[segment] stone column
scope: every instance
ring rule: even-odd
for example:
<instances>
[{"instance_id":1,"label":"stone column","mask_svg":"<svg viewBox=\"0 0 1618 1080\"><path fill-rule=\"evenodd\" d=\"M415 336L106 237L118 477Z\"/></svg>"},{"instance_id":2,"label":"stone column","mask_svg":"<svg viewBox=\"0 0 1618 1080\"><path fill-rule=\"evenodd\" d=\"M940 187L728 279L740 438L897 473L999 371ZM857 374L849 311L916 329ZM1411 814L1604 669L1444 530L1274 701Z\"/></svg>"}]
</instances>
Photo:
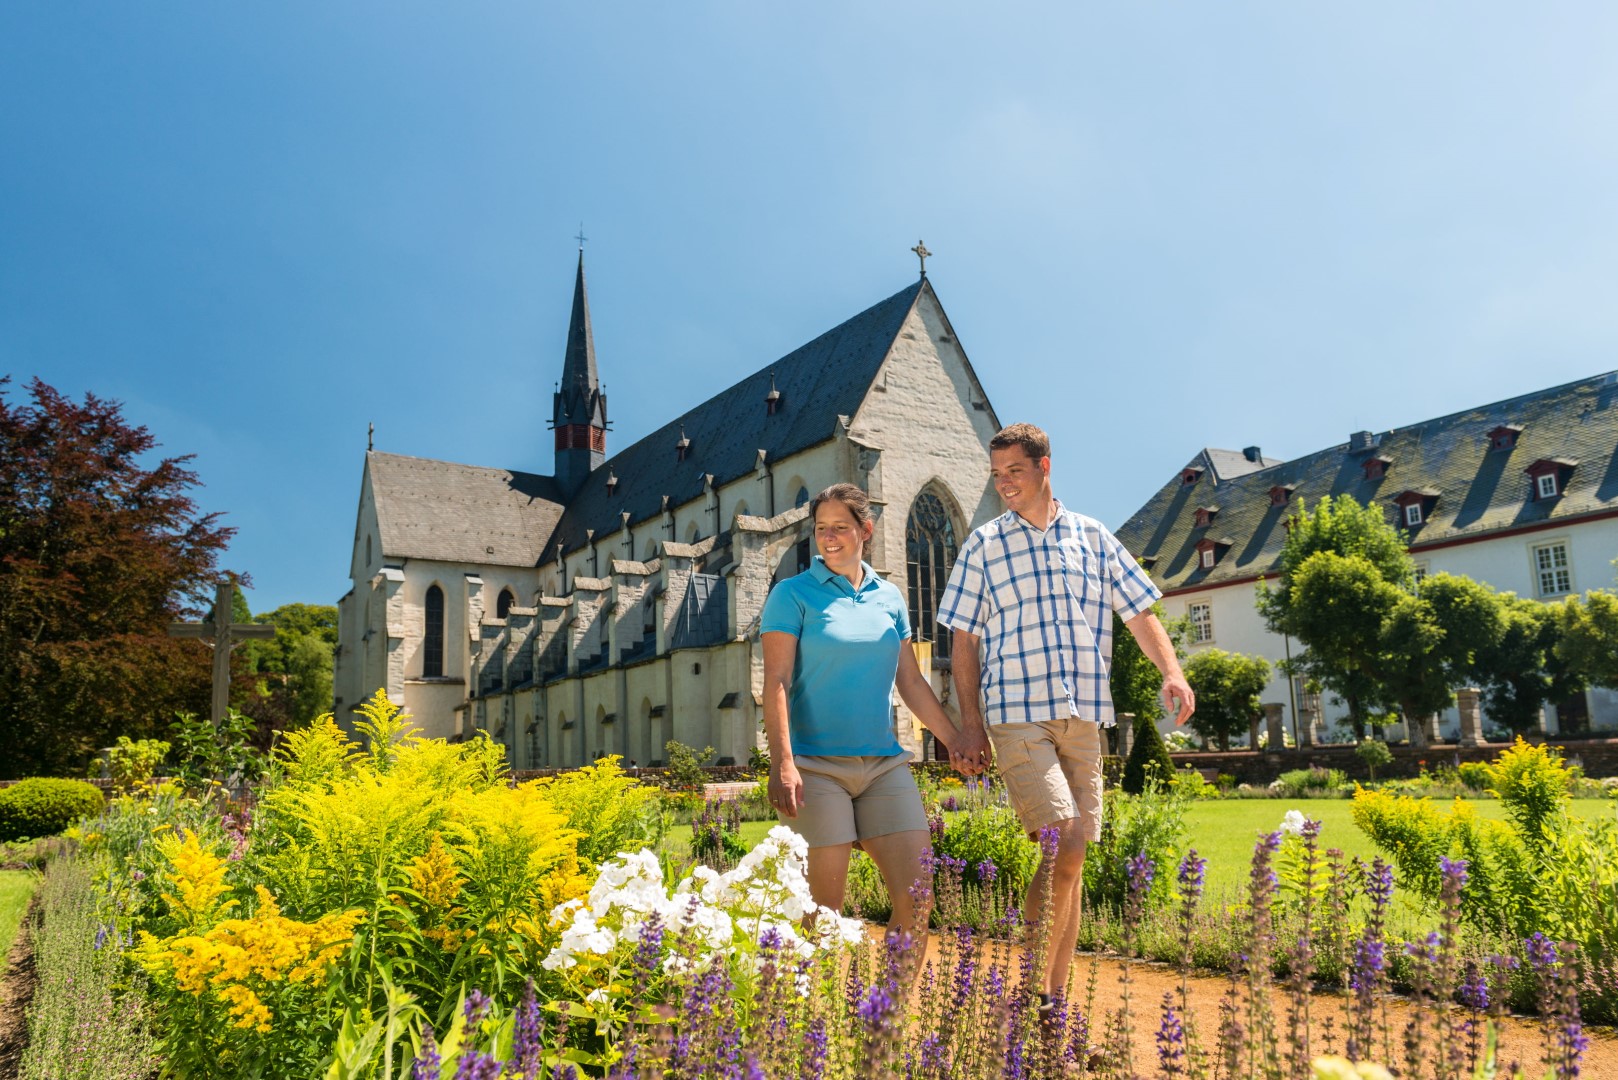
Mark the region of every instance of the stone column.
<instances>
[{"instance_id":1,"label":"stone column","mask_svg":"<svg viewBox=\"0 0 1618 1080\"><path fill-rule=\"evenodd\" d=\"M1442 739L1440 723L1442 719L1438 713L1433 713L1424 718L1421 722L1422 729L1424 733L1426 744L1431 745L1439 743Z\"/></svg>"},{"instance_id":2,"label":"stone column","mask_svg":"<svg viewBox=\"0 0 1618 1080\"><path fill-rule=\"evenodd\" d=\"M1286 748L1286 744L1283 717L1285 706L1281 703L1263 703L1263 708L1268 738L1268 748L1270 752L1283 752Z\"/></svg>"},{"instance_id":3,"label":"stone column","mask_svg":"<svg viewBox=\"0 0 1618 1080\"><path fill-rule=\"evenodd\" d=\"M1117 753L1118 757L1127 757L1133 747L1133 729L1136 715L1128 713L1118 713L1116 719Z\"/></svg>"},{"instance_id":4,"label":"stone column","mask_svg":"<svg viewBox=\"0 0 1618 1080\"><path fill-rule=\"evenodd\" d=\"M1260 750L1260 718L1257 714L1250 718L1249 748L1254 751Z\"/></svg>"},{"instance_id":5,"label":"stone column","mask_svg":"<svg viewBox=\"0 0 1618 1080\"><path fill-rule=\"evenodd\" d=\"M1312 726L1307 716L1298 716L1296 725L1298 749L1302 750L1312 748L1314 741Z\"/></svg>"},{"instance_id":6,"label":"stone column","mask_svg":"<svg viewBox=\"0 0 1618 1080\"><path fill-rule=\"evenodd\" d=\"M1464 747L1472 747L1486 744L1482 732L1481 722L1480 691L1476 688L1464 688L1456 691L1457 705L1460 717L1460 745Z\"/></svg>"}]
</instances>

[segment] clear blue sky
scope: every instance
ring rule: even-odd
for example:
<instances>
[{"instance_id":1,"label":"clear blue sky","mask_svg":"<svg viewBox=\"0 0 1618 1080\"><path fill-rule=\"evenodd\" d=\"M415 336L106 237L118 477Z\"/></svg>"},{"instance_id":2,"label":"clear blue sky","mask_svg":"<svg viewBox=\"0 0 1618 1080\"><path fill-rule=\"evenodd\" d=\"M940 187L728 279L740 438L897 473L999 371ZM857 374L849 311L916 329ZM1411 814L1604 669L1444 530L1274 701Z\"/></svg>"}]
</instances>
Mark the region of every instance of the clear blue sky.
<instances>
[{"instance_id":1,"label":"clear blue sky","mask_svg":"<svg viewBox=\"0 0 1618 1080\"><path fill-rule=\"evenodd\" d=\"M296 600L334 603L345 580L368 421L385 451L550 472L549 396L561 363L578 226L584 222L595 331L619 446L913 280L918 236L936 253L929 272L1002 420L1033 419L1053 432L1062 498L1116 526L1201 447L1257 445L1277 457L1618 367L1618 6L1474 3L774 4L78 3L17 1L0 5L0 371L117 399L173 453L196 453L204 503L240 530L226 561L255 578L254 610Z\"/></svg>"}]
</instances>

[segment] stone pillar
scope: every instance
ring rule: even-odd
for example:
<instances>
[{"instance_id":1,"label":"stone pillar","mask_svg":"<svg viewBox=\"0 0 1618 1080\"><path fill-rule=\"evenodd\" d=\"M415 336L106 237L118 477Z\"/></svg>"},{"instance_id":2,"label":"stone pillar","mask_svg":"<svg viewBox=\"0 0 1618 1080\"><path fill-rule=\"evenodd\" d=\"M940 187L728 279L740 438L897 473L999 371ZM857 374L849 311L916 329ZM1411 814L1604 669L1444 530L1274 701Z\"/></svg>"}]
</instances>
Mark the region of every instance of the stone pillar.
<instances>
[{"instance_id":1,"label":"stone pillar","mask_svg":"<svg viewBox=\"0 0 1618 1080\"><path fill-rule=\"evenodd\" d=\"M1433 713L1422 719L1421 725L1427 745L1434 745L1442 741L1441 726L1441 716L1437 713Z\"/></svg>"},{"instance_id":2,"label":"stone pillar","mask_svg":"<svg viewBox=\"0 0 1618 1080\"><path fill-rule=\"evenodd\" d=\"M1281 703L1264 703L1262 707L1267 730L1269 752L1280 752L1286 750L1286 744L1283 719L1285 706Z\"/></svg>"},{"instance_id":3,"label":"stone pillar","mask_svg":"<svg viewBox=\"0 0 1618 1080\"><path fill-rule=\"evenodd\" d=\"M1311 748L1314 744L1314 732L1307 716L1298 716L1296 725L1298 749L1303 750Z\"/></svg>"},{"instance_id":4,"label":"stone pillar","mask_svg":"<svg viewBox=\"0 0 1618 1080\"><path fill-rule=\"evenodd\" d=\"M1249 748L1254 751L1260 750L1260 718L1258 714L1250 718Z\"/></svg>"},{"instance_id":5,"label":"stone pillar","mask_svg":"<svg viewBox=\"0 0 1618 1080\"><path fill-rule=\"evenodd\" d=\"M1464 688L1456 691L1457 705L1460 717L1460 745L1464 747L1473 747L1486 744L1482 733L1481 720L1480 691L1476 688Z\"/></svg>"},{"instance_id":6,"label":"stone pillar","mask_svg":"<svg viewBox=\"0 0 1618 1080\"><path fill-rule=\"evenodd\" d=\"M1116 719L1117 753L1118 757L1127 757L1132 749L1133 741L1133 729L1136 715L1128 713L1118 713Z\"/></svg>"}]
</instances>

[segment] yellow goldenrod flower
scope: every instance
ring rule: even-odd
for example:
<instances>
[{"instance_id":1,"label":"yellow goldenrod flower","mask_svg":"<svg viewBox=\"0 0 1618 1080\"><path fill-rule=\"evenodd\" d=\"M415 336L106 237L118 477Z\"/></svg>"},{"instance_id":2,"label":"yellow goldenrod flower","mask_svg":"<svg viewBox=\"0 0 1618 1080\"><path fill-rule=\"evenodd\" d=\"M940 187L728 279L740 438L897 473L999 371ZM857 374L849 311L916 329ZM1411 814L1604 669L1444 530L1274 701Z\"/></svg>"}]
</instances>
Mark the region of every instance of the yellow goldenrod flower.
<instances>
[{"instance_id":1,"label":"yellow goldenrod flower","mask_svg":"<svg viewBox=\"0 0 1618 1080\"><path fill-rule=\"evenodd\" d=\"M219 898L230 889L225 882L226 861L202 847L193 831L186 829L182 840L167 836L159 840L159 847L174 868L168 876L176 892L161 894L187 925L201 925L214 915L236 905L234 899L218 905Z\"/></svg>"}]
</instances>

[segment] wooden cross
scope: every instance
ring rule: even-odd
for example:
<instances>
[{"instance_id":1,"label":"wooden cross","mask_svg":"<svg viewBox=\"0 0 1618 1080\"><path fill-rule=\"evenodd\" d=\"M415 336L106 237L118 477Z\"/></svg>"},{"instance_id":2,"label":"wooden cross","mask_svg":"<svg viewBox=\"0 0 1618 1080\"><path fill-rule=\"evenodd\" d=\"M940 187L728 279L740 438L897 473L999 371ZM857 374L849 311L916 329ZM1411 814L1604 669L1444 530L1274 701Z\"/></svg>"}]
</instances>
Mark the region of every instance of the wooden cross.
<instances>
[{"instance_id":1,"label":"wooden cross","mask_svg":"<svg viewBox=\"0 0 1618 1080\"><path fill-rule=\"evenodd\" d=\"M911 249L918 257L920 261L920 267L921 277L925 278L926 274L925 269L925 259L932 254L925 246L923 242L918 239L918 244Z\"/></svg>"},{"instance_id":2,"label":"wooden cross","mask_svg":"<svg viewBox=\"0 0 1618 1080\"><path fill-rule=\"evenodd\" d=\"M202 623L171 623L168 628L169 637L204 639L213 649L211 715L216 727L227 714L230 683L230 652L239 641L274 638L275 628L267 624L231 623L236 585L232 581L217 585L215 604L210 620Z\"/></svg>"}]
</instances>

